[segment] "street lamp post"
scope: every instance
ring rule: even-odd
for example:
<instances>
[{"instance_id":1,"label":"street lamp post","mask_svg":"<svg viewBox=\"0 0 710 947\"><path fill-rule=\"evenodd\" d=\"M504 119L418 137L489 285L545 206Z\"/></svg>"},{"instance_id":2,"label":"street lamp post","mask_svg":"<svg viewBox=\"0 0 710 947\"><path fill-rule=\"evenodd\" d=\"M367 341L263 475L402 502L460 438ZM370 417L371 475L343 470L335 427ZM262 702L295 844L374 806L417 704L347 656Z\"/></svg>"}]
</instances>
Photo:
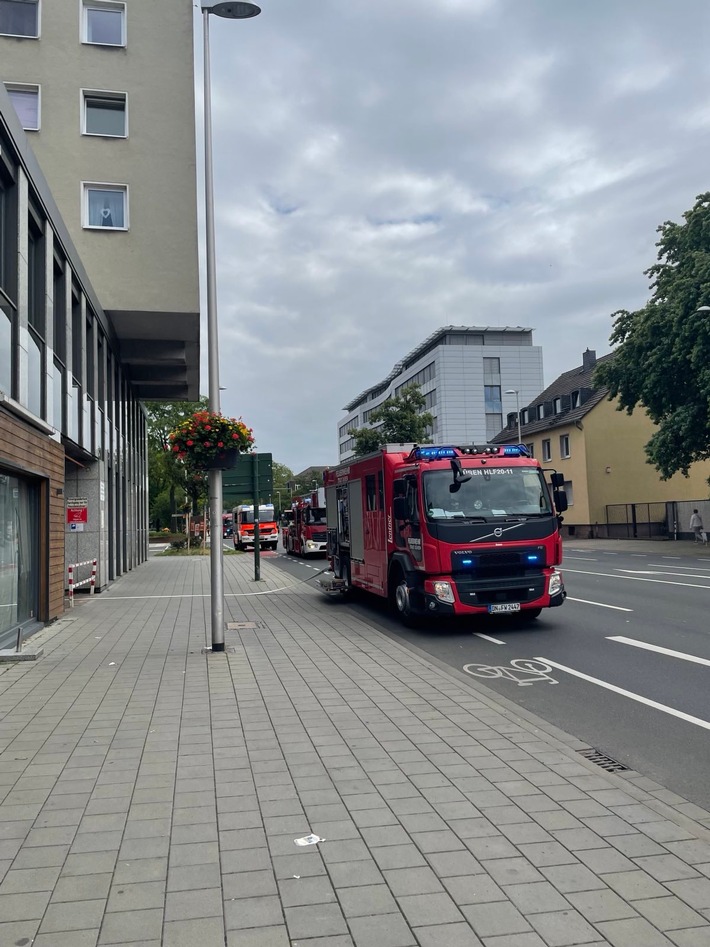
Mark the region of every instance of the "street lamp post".
<instances>
[{"instance_id":1,"label":"street lamp post","mask_svg":"<svg viewBox=\"0 0 710 947\"><path fill-rule=\"evenodd\" d=\"M521 431L521 421L520 417L519 396L519 389L509 389L504 393L509 394L515 394L516 398L517 431L518 433L518 444L522 444Z\"/></svg>"},{"instance_id":2,"label":"street lamp post","mask_svg":"<svg viewBox=\"0 0 710 947\"><path fill-rule=\"evenodd\" d=\"M203 25L204 151L207 295L207 327L208 341L209 411L220 414L219 355L216 280L214 200L212 133L209 16L213 14L224 18L243 19L257 16L262 11L255 4L246 2L219 2L212 4L202 3ZM208 478L211 533L210 554L211 578L211 639L213 652L224 652L224 616L223 549L221 535L223 496L222 470L210 470Z\"/></svg>"}]
</instances>

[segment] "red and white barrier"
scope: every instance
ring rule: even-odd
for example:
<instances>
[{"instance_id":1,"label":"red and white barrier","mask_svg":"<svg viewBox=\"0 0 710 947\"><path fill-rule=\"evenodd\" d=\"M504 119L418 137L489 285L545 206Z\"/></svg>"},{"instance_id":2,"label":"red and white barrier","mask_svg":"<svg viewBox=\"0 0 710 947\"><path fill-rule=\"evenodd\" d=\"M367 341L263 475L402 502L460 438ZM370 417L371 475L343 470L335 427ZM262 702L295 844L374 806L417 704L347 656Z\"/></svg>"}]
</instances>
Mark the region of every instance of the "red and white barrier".
<instances>
[{"instance_id":1,"label":"red and white barrier","mask_svg":"<svg viewBox=\"0 0 710 947\"><path fill-rule=\"evenodd\" d=\"M94 594L96 581L97 560L93 559L78 563L71 564L67 566L68 578L68 589L69 607L74 607L74 595L75 589L88 584L90 585L90 594ZM84 566L91 566L91 573L87 578L77 581L75 577L76 570Z\"/></svg>"}]
</instances>

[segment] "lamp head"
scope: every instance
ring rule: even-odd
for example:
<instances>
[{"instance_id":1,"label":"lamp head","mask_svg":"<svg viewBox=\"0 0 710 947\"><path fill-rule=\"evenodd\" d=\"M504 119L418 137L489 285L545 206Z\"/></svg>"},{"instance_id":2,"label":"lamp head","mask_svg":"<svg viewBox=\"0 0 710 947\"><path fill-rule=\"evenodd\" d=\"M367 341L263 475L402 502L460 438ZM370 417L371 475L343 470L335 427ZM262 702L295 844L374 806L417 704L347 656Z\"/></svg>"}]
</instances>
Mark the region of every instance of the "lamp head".
<instances>
[{"instance_id":1,"label":"lamp head","mask_svg":"<svg viewBox=\"0 0 710 947\"><path fill-rule=\"evenodd\" d=\"M232 0L225 0L225 2L219 2L212 4L202 4L202 10L215 15L225 18L244 19L254 17L261 13L261 8L255 4L248 2L232 2Z\"/></svg>"}]
</instances>

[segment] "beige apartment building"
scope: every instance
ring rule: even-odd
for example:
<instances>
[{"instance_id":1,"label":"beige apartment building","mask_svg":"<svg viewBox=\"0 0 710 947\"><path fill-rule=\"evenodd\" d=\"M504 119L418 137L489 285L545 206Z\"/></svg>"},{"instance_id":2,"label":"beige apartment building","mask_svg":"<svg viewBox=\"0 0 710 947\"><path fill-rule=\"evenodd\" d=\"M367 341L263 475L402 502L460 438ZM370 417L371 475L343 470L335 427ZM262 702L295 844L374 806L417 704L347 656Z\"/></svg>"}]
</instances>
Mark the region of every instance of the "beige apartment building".
<instances>
[{"instance_id":1,"label":"beige apartment building","mask_svg":"<svg viewBox=\"0 0 710 947\"><path fill-rule=\"evenodd\" d=\"M639 408L631 414L617 410L617 402L608 400L608 389L595 387L593 377L597 363L613 358L613 352L597 360L595 352L586 349L582 365L564 373L520 411L521 439L543 466L563 473L570 508L564 515L564 534L581 538L597 537L632 538L690 535L689 520L693 506L699 507L704 523L710 523L710 461L692 465L688 478L679 473L666 481L661 480L658 471L647 462L644 447L654 433L654 425L644 410ZM506 428L494 439L494 443L518 443L517 416L513 413L508 415Z\"/></svg>"},{"instance_id":2,"label":"beige apartment building","mask_svg":"<svg viewBox=\"0 0 710 947\"><path fill-rule=\"evenodd\" d=\"M172 321L180 338L184 317L199 312L196 198L193 44L193 3L185 0L0 0L0 73L74 243L105 309L126 314L150 313L152 322Z\"/></svg>"},{"instance_id":3,"label":"beige apartment building","mask_svg":"<svg viewBox=\"0 0 710 947\"><path fill-rule=\"evenodd\" d=\"M0 508L5 501L8 522L19 515L13 506L25 485L37 515L26 532L52 538L47 549L39 543L50 564L53 610L30 604L27 616L56 617L56 596L68 564L97 560L97 587L102 587L147 557L147 485L145 416L141 400L199 398L199 301L192 0L0 0L0 341L0 411L9 417L0 428ZM32 435L32 452L15 450L17 424ZM43 505L49 495L66 508L47 525ZM39 460L46 454L62 464L48 475Z\"/></svg>"}]
</instances>

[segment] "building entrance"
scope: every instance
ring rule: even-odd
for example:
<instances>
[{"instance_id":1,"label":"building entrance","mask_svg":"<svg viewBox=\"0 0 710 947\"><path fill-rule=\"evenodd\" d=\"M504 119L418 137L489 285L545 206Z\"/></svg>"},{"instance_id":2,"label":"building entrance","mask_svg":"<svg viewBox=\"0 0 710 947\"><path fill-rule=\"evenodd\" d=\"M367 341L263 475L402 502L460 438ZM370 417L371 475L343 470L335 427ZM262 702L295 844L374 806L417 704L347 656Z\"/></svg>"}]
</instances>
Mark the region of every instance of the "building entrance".
<instances>
[{"instance_id":1,"label":"building entrance","mask_svg":"<svg viewBox=\"0 0 710 947\"><path fill-rule=\"evenodd\" d=\"M39 591L39 488L34 482L0 471L0 649L15 643L18 627L36 621L38 616Z\"/></svg>"}]
</instances>

